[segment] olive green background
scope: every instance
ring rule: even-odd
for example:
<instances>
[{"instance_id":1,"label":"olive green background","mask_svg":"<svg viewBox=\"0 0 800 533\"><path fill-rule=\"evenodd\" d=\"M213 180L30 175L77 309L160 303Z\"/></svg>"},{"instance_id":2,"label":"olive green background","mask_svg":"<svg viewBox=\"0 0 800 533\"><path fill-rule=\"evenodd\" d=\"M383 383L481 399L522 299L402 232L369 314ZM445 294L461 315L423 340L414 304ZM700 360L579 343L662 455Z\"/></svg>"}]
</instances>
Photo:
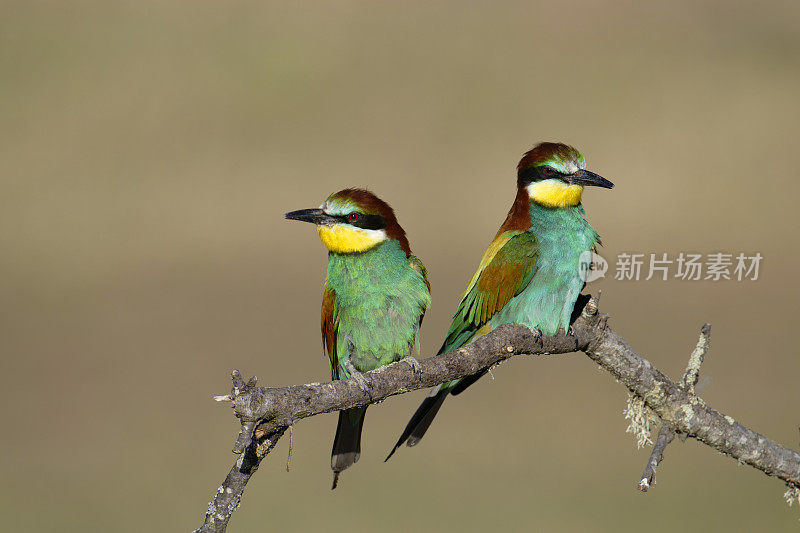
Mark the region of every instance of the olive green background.
<instances>
[{"instance_id":1,"label":"olive green background","mask_svg":"<svg viewBox=\"0 0 800 533\"><path fill-rule=\"evenodd\" d=\"M311 226L282 220L288 210L318 206L329 193L348 186L367 186L393 204L416 252L429 268L434 298L422 330L423 357L436 352L464 287L512 201L517 158L539 140L565 141L583 151L590 169L616 182L615 190L587 190L583 202L612 264L610 276L587 289L603 291L602 308L628 343L673 377L680 376L703 321L713 323L712 347L702 371L702 397L712 406L785 445L798 447L800 361L797 348L798 180L800 5L796 1L742 2L259 2L221 1L41 2L32 0L0 3L0 325L2 417L0 508L7 531L188 531L201 524L207 503L235 458L230 452L238 427L230 409L210 399L230 389L228 374L234 367L273 386L325 380L330 375L317 330L326 253ZM634 489L648 455L625 431L625 390L583 355L513 359L461 397L448 401L424 443L381 462L424 393L393 398L369 410L361 460L331 493L329 459L336 415L314 417L295 426L291 473L285 472L286 438L251 482L229 531L586 531L797 531L800 510L783 502L784 485L691 440L670 445L655 487L645 496ZM618 253L761 252L764 257L758 282L614 281L613 264Z\"/></svg>"}]
</instances>

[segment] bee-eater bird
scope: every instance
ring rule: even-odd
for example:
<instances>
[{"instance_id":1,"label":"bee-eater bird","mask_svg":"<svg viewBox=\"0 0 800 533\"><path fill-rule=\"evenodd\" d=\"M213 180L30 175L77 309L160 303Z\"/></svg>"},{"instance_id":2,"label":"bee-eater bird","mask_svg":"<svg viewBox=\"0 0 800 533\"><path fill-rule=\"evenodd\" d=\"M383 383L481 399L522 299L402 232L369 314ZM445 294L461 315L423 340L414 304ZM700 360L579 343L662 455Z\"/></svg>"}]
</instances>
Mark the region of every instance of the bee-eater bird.
<instances>
[{"instance_id":1,"label":"bee-eater bird","mask_svg":"<svg viewBox=\"0 0 800 533\"><path fill-rule=\"evenodd\" d=\"M416 368L417 362L412 356L412 349L419 349L419 331L424 314L430 303L430 291L425 268L420 260L411 253L409 242L391 207L368 190L350 188L334 193L317 209L307 209L286 213L285 218L316 224L320 238L329 251L327 273L322 302L321 325L323 345L330 359L332 380L354 378L368 393L362 374L405 358ZM361 436L366 406L340 411L331 457L331 467L334 473L332 489L336 488L339 474L359 460Z\"/></svg>"},{"instance_id":2,"label":"bee-eater bird","mask_svg":"<svg viewBox=\"0 0 800 533\"><path fill-rule=\"evenodd\" d=\"M600 242L598 235L588 223L580 200L585 186L614 187L611 182L585 169L585 158L575 149L565 144L544 142L525 153L517 168L517 194L508 215L485 253L460 303L439 353L444 353L461 347L505 323L521 324L547 335L555 335L561 327L567 332L575 303L585 283L579 272L579 257L586 251L593 251ZM447 396L459 394L487 372L483 372L445 383L431 392L414 414L386 460L404 443L412 447L421 440Z\"/></svg>"}]
</instances>

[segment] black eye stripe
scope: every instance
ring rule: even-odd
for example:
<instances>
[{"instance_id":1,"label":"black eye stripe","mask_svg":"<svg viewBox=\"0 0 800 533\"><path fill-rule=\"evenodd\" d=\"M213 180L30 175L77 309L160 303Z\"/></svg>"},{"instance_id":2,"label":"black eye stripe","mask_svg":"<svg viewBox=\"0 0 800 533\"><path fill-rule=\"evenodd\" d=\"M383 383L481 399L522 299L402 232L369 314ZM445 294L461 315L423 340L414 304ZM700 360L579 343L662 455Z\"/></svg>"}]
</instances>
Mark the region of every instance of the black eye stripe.
<instances>
[{"instance_id":1,"label":"black eye stripe","mask_svg":"<svg viewBox=\"0 0 800 533\"><path fill-rule=\"evenodd\" d=\"M381 215L375 214L358 213L359 215L358 219L354 221L350 220L347 215L342 215L337 217L344 223L364 229L376 230L385 228L385 220Z\"/></svg>"},{"instance_id":2,"label":"black eye stripe","mask_svg":"<svg viewBox=\"0 0 800 533\"><path fill-rule=\"evenodd\" d=\"M535 167L530 167L523 170L519 173L519 182L525 186L531 183L547 179L563 179L564 174L546 165L543 165ZM545 167L548 167L552 171L549 175L545 174Z\"/></svg>"}]
</instances>

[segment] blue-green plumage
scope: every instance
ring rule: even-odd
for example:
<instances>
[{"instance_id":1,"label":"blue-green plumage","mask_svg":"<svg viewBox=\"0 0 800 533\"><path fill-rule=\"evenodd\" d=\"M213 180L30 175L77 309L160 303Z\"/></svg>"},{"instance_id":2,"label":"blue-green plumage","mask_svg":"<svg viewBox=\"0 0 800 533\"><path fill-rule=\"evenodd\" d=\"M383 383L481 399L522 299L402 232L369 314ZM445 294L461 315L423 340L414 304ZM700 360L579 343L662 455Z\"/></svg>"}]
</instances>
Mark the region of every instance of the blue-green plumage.
<instances>
[{"instance_id":1,"label":"blue-green plumage","mask_svg":"<svg viewBox=\"0 0 800 533\"><path fill-rule=\"evenodd\" d=\"M410 356L419 342L419 329L424 313L430 302L430 294L424 266L411 252L408 241L390 206L368 191L361 189L346 189L330 196L320 208L287 213L286 218L316 223L322 241L329 250L326 282L323 294L321 324L323 343L330 359L332 379L356 378L363 386L361 374ZM360 443L366 407L341 410L331 453L331 467L334 472L333 489L337 486L338 474L360 459Z\"/></svg>"},{"instance_id":2,"label":"blue-green plumage","mask_svg":"<svg viewBox=\"0 0 800 533\"><path fill-rule=\"evenodd\" d=\"M414 348L418 347L420 318L429 304L430 296L423 275L409 264L409 258L396 240L387 240L364 252L347 254L329 253L326 288L335 293L335 313L338 321L335 356L338 366L331 369L338 378L350 378L349 374L344 367L345 360L349 359L358 371L367 372L409 356Z\"/></svg>"},{"instance_id":3,"label":"blue-green plumage","mask_svg":"<svg viewBox=\"0 0 800 533\"><path fill-rule=\"evenodd\" d=\"M613 186L610 182L586 170L583 158L576 150L563 144L542 143L526 154L518 167L518 187L517 196L507 218L488 249L456 312L439 354L454 350L506 323L514 323L537 329L546 335L555 335L559 329L568 330L575 303L584 285L579 266L580 255L594 249L599 243L598 235L587 222L580 200L584 185ZM486 372L446 383L431 392L412 417L388 458L404 443L412 447L421 439L447 396L462 392Z\"/></svg>"},{"instance_id":4,"label":"blue-green plumage","mask_svg":"<svg viewBox=\"0 0 800 533\"><path fill-rule=\"evenodd\" d=\"M567 331L575 300L585 284L579 273L579 258L582 253L594 249L598 242L598 236L586 220L583 206L564 208L544 208L533 202L530 207L531 227L526 232L533 237L532 247L535 251L533 274L526 287L490 319L489 323L493 328L506 323L516 323L539 329L544 335L555 335L560 328Z\"/></svg>"}]
</instances>

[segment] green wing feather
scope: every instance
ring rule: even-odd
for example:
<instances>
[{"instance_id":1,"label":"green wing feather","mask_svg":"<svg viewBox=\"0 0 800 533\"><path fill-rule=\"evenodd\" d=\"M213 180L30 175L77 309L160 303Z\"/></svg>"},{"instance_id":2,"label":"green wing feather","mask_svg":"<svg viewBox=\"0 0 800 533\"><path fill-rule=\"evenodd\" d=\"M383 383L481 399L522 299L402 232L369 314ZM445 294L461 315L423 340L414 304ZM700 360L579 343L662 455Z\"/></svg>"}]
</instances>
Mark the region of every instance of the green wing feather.
<instances>
[{"instance_id":1,"label":"green wing feather","mask_svg":"<svg viewBox=\"0 0 800 533\"><path fill-rule=\"evenodd\" d=\"M414 255L410 255L408 259L410 266L415 270L421 274L426 285L429 293L430 293L430 284L427 275L427 270L421 260ZM424 309L423 311L423 317L424 315Z\"/></svg>"},{"instance_id":2,"label":"green wing feather","mask_svg":"<svg viewBox=\"0 0 800 533\"><path fill-rule=\"evenodd\" d=\"M455 314L446 338L439 354L458 348L471 341L476 335L488 332L487 326L493 315L504 307L510 299L522 292L529 284L536 270L537 249L534 236L530 232L508 231L498 236L487 249L477 271L470 282Z\"/></svg>"},{"instance_id":3,"label":"green wing feather","mask_svg":"<svg viewBox=\"0 0 800 533\"><path fill-rule=\"evenodd\" d=\"M486 251L477 271L470 282L455 314L446 338L438 353L443 353L463 346L476 337L487 333L491 330L490 319L515 296L519 294L530 284L536 270L537 247L535 239L531 233L517 230L509 230L498 235ZM485 372L478 373L443 384L424 400L412 417L386 460L404 443L410 446L416 445L422 438L432 422L447 395L459 393L479 379Z\"/></svg>"}]
</instances>

